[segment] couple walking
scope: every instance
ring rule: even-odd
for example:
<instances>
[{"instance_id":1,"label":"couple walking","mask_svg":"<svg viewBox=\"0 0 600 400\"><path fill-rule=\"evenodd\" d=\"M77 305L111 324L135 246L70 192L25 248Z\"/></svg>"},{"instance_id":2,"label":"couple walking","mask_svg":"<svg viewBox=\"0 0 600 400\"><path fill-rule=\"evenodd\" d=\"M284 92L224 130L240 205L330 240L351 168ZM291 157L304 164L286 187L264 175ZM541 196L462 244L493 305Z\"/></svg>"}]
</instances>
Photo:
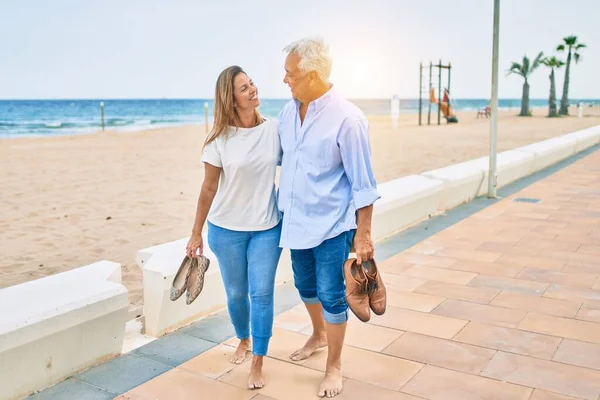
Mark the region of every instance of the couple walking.
<instances>
[{"instance_id":1,"label":"couple walking","mask_svg":"<svg viewBox=\"0 0 600 400\"><path fill-rule=\"evenodd\" d=\"M342 390L341 356L348 317L344 268L352 246L357 254L355 266L373 259L374 248L371 236L372 206L379 197L371 164L368 120L358 108L340 95L329 81L332 62L327 47L320 39L306 38L286 46L285 75L283 80L290 88L293 99L285 105L277 120L264 119L259 112L258 87L239 66L228 67L219 75L216 86L214 113L214 126L205 143L202 160L205 164L205 175L198 201L195 223L186 253L191 257L201 255L203 250L202 232L204 224L208 223L208 244L217 257L227 296L228 310L240 343L231 361L240 364L250 348L253 355L248 385L251 389L263 387L263 359L267 352L273 324L275 275L282 248L290 248L295 286L311 318L314 331L304 346L291 354L292 361L308 358L317 348L328 347L326 371L318 393L322 397L334 397ZM281 166L279 189L275 186L276 166Z\"/></svg>"}]
</instances>

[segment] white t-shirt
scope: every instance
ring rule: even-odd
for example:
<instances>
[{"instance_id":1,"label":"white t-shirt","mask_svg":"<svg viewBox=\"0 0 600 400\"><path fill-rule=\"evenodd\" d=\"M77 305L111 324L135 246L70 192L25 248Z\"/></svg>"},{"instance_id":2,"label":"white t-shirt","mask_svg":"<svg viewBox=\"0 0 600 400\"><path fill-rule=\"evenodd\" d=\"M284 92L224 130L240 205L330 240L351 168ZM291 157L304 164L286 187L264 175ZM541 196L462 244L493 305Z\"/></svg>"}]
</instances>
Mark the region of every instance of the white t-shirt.
<instances>
[{"instance_id":1,"label":"white t-shirt","mask_svg":"<svg viewBox=\"0 0 600 400\"><path fill-rule=\"evenodd\" d=\"M218 189L208 215L208 220L213 224L226 229L241 231L257 231L271 229L279 223L280 217L276 202L275 175L281 152L277 121L267 119L261 124L253 128L240 128L230 127L226 133L220 136L205 147L201 160L214 166L222 168Z\"/></svg>"}]
</instances>

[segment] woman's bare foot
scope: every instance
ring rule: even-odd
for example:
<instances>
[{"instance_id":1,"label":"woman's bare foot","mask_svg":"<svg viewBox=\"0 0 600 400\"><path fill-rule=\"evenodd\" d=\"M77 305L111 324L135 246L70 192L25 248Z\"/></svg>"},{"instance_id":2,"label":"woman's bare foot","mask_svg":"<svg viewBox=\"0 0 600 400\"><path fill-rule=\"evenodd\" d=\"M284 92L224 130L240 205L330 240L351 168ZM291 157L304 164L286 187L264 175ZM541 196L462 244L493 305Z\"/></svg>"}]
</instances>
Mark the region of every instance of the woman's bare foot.
<instances>
[{"instance_id":1,"label":"woman's bare foot","mask_svg":"<svg viewBox=\"0 0 600 400\"><path fill-rule=\"evenodd\" d=\"M248 380L248 389L258 389L264 387L264 379L262 374L263 358L262 356L253 356L250 373Z\"/></svg>"},{"instance_id":2,"label":"woman's bare foot","mask_svg":"<svg viewBox=\"0 0 600 400\"><path fill-rule=\"evenodd\" d=\"M247 339L241 340L234 354L230 359L230 362L236 364L240 364L244 362L246 358L246 354L247 352L250 348L251 343L249 338Z\"/></svg>"},{"instance_id":3,"label":"woman's bare foot","mask_svg":"<svg viewBox=\"0 0 600 400\"><path fill-rule=\"evenodd\" d=\"M324 332L321 334L317 334L313 333L304 346L296 351L290 355L290 359L294 361L298 361L306 359L312 355L317 349L322 348L327 346L327 340L326 333Z\"/></svg>"},{"instance_id":4,"label":"woman's bare foot","mask_svg":"<svg viewBox=\"0 0 600 400\"><path fill-rule=\"evenodd\" d=\"M341 393L342 389L342 384L343 380L342 373L340 368L329 368L326 372L323 380L321 383L318 394L321 397L334 397Z\"/></svg>"}]
</instances>

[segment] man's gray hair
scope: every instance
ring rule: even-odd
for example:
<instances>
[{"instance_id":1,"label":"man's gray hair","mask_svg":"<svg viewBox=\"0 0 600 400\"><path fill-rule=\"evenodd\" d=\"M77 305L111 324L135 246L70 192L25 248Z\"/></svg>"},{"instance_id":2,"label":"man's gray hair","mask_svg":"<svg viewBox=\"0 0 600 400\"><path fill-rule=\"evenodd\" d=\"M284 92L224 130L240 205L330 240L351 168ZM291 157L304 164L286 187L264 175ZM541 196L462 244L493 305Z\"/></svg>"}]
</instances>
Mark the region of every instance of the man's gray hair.
<instances>
[{"instance_id":1,"label":"man's gray hair","mask_svg":"<svg viewBox=\"0 0 600 400\"><path fill-rule=\"evenodd\" d=\"M284 48L284 52L296 54L300 59L299 68L303 73L307 73L311 71L315 71L321 80L328 83L331 72L332 64L332 60L329 54L329 49L322 38L318 37L309 37L293 42Z\"/></svg>"}]
</instances>

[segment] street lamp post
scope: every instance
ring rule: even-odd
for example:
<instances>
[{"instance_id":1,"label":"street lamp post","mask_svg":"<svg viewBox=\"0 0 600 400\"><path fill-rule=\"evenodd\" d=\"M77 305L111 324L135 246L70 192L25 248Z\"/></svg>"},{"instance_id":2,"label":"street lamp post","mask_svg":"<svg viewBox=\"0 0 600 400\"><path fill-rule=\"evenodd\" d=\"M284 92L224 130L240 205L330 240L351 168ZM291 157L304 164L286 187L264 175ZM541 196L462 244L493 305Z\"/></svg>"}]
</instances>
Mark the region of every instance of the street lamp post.
<instances>
[{"instance_id":1,"label":"street lamp post","mask_svg":"<svg viewBox=\"0 0 600 400\"><path fill-rule=\"evenodd\" d=\"M496 168L497 139L498 95L499 55L499 24L500 0L494 0L493 36L492 76L491 111L490 153L489 162L488 185L488 198L496 198L497 175Z\"/></svg>"}]
</instances>

